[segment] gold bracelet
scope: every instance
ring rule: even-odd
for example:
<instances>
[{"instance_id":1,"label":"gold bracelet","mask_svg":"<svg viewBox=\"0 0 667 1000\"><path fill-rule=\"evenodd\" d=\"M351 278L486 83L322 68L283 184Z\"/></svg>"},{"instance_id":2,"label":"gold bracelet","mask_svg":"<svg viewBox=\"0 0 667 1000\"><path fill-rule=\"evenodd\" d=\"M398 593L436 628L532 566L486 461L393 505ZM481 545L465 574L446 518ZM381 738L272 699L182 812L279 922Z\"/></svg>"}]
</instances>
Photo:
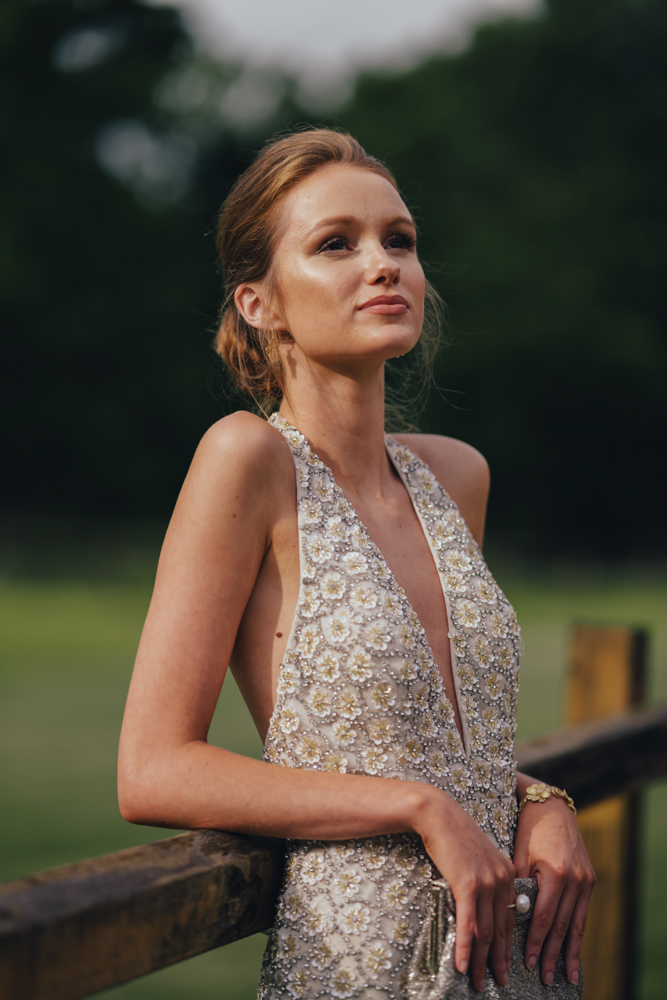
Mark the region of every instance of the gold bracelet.
<instances>
[{"instance_id":1,"label":"gold bracelet","mask_svg":"<svg viewBox=\"0 0 667 1000\"><path fill-rule=\"evenodd\" d=\"M543 803L552 795L563 799L575 815L577 811L575 807L572 799L565 790L561 789L541 783L536 783L529 786L526 790L526 794L519 804L518 809L519 814L522 812L528 802L532 802Z\"/></svg>"}]
</instances>

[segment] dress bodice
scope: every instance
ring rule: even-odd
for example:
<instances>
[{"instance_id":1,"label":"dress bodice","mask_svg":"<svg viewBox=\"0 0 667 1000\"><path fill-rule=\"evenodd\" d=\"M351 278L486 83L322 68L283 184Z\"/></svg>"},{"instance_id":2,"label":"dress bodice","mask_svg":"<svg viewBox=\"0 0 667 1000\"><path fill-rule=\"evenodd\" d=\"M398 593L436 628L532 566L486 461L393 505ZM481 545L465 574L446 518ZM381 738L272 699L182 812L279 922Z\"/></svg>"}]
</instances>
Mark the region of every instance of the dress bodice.
<instances>
[{"instance_id":1,"label":"dress bodice","mask_svg":"<svg viewBox=\"0 0 667 1000\"><path fill-rule=\"evenodd\" d=\"M457 507L423 461L391 437L386 437L386 450L410 496L437 567L447 609L453 678L464 736L459 737L454 711L420 622L380 552L323 462L314 454L304 436L277 414L270 421L288 441L295 462L300 556L300 592L278 682L278 693L265 744L264 759L277 765L397 778L436 784L461 804L504 854L511 853L516 814L514 739L521 637L515 613L494 580ZM398 978L426 899L424 892L433 873L418 837L403 835L332 844L301 842L292 848L272 942L267 954L260 997L399 997ZM318 938L317 948L302 953L299 940ZM376 941L376 958L368 950L369 941ZM317 963L318 947L327 959Z\"/></svg>"}]
</instances>

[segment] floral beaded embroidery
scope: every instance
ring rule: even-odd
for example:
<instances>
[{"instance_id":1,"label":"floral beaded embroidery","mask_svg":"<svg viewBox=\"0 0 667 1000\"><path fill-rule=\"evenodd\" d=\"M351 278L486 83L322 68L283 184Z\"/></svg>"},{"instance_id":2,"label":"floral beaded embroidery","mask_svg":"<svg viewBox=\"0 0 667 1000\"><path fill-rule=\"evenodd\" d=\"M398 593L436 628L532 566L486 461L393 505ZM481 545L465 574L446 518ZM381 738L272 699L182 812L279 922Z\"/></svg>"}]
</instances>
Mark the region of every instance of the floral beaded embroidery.
<instances>
[{"instance_id":1,"label":"floral beaded embroidery","mask_svg":"<svg viewBox=\"0 0 667 1000\"><path fill-rule=\"evenodd\" d=\"M454 714L422 626L380 552L326 468L301 433L276 414L269 420L287 439L295 461L301 568L300 592L278 684L278 694L265 745L264 759L277 765L415 780L437 785L459 802L502 851L510 853L515 828L514 737L521 637L515 613L493 579L459 511L427 466L406 447L387 436L386 449L409 493L436 562L449 615L452 667L465 741L461 742ZM373 987L373 995L400 998L402 978L414 938L424 917L432 868L418 837L397 835L340 843L296 842L290 847L285 882L263 967L259 998L358 997Z\"/></svg>"}]
</instances>

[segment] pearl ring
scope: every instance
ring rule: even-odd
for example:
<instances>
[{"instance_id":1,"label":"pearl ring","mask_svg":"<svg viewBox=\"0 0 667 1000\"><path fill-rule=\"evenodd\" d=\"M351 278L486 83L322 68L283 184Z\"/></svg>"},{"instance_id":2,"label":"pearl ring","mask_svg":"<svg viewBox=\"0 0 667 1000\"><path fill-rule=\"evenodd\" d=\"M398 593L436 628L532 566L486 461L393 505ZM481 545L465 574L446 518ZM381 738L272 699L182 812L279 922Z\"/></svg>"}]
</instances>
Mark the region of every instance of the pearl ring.
<instances>
[{"instance_id":1,"label":"pearl ring","mask_svg":"<svg viewBox=\"0 0 667 1000\"><path fill-rule=\"evenodd\" d=\"M529 912L531 906L529 897L524 894L520 894L516 899L515 903L509 904L508 907L510 909L514 908L518 914L525 914Z\"/></svg>"}]
</instances>

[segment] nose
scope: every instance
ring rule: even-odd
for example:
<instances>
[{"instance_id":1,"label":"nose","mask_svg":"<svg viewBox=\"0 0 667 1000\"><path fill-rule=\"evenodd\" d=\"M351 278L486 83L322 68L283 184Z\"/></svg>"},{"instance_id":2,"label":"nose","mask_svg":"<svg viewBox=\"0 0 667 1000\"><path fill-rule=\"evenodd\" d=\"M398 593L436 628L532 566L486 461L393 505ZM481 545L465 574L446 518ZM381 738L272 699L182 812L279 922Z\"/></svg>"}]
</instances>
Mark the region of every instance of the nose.
<instances>
[{"instance_id":1,"label":"nose","mask_svg":"<svg viewBox=\"0 0 667 1000\"><path fill-rule=\"evenodd\" d=\"M399 284L401 271L399 263L390 255L384 247L379 246L374 248L370 253L367 265L367 280L370 285L381 284L390 286Z\"/></svg>"}]
</instances>

